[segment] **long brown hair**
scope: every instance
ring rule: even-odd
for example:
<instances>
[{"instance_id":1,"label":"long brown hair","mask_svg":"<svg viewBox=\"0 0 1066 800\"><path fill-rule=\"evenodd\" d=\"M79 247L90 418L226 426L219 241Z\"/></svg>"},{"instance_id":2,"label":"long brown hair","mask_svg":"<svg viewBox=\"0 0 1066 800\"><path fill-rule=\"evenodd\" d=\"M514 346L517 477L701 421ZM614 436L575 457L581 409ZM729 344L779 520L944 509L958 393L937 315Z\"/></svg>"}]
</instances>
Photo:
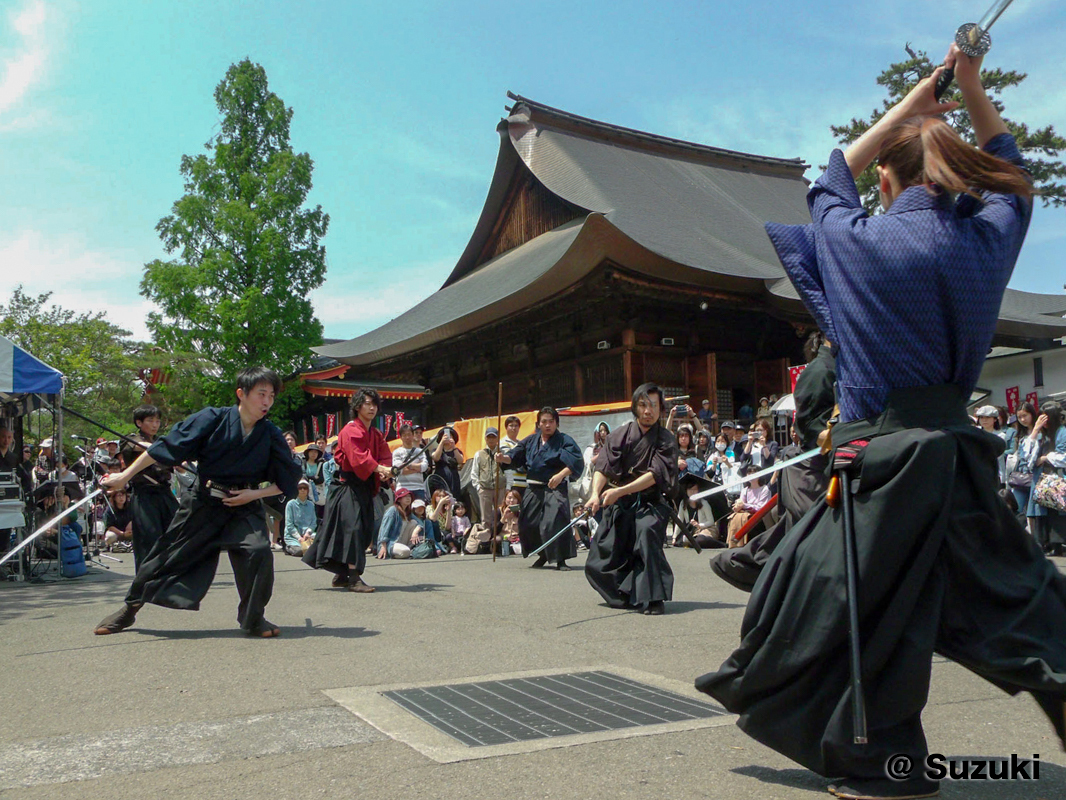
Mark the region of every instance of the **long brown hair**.
<instances>
[{"instance_id":1,"label":"long brown hair","mask_svg":"<svg viewBox=\"0 0 1066 800\"><path fill-rule=\"evenodd\" d=\"M981 150L967 143L944 121L936 117L915 117L906 120L891 129L882 142L878 156L878 165L892 168L903 187L924 184L934 184L941 189L951 192L968 194L979 200L983 199L977 190L1022 196L1029 201L1035 191L1025 172L1015 165Z\"/></svg>"}]
</instances>

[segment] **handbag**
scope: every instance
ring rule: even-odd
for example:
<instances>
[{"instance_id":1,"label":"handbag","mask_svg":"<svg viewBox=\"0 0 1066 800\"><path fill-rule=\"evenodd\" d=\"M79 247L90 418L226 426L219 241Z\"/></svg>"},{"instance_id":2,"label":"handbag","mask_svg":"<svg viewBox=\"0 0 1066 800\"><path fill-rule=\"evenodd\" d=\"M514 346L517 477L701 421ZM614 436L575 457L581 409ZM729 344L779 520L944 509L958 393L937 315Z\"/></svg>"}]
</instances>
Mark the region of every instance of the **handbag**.
<instances>
[{"instance_id":1,"label":"handbag","mask_svg":"<svg viewBox=\"0 0 1066 800\"><path fill-rule=\"evenodd\" d=\"M411 559L424 559L437 557L437 551L434 543L424 538L423 540L411 550Z\"/></svg>"},{"instance_id":2,"label":"handbag","mask_svg":"<svg viewBox=\"0 0 1066 800\"><path fill-rule=\"evenodd\" d=\"M1007 482L1009 487L1019 489L1028 489L1032 484L1032 472L1027 472L1013 471L1009 473Z\"/></svg>"},{"instance_id":3,"label":"handbag","mask_svg":"<svg viewBox=\"0 0 1066 800\"><path fill-rule=\"evenodd\" d=\"M1056 472L1045 472L1032 489L1032 497L1037 504L1046 508L1060 512L1066 512L1066 478Z\"/></svg>"}]
</instances>

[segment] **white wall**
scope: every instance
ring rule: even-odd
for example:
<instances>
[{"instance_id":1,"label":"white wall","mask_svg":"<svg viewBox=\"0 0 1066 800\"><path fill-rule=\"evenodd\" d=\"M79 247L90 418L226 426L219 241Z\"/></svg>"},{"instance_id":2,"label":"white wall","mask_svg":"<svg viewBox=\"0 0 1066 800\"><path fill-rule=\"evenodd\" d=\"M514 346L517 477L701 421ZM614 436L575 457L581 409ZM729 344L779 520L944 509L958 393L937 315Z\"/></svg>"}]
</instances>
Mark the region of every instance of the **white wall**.
<instances>
[{"instance_id":1,"label":"white wall","mask_svg":"<svg viewBox=\"0 0 1066 800\"><path fill-rule=\"evenodd\" d=\"M1038 351L987 359L982 370L978 384L979 388L992 391L988 403L999 406L1006 406L1006 388L1020 386L1020 399L1023 403L1027 394L1036 391L1041 399L1052 394L1066 391L1066 346L1048 350ZM1041 358L1043 362L1043 373L1044 383L1042 387L1034 387L1034 368L1033 363L1035 358Z\"/></svg>"}]
</instances>

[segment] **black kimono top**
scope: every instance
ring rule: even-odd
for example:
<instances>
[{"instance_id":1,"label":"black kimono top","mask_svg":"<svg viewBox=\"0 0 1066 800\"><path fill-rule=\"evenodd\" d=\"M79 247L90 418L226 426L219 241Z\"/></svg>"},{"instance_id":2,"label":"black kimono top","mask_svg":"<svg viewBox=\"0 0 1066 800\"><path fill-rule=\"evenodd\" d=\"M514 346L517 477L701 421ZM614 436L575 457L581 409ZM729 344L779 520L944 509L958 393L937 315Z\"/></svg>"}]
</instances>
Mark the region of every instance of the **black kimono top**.
<instances>
[{"instance_id":1,"label":"black kimono top","mask_svg":"<svg viewBox=\"0 0 1066 800\"><path fill-rule=\"evenodd\" d=\"M188 460L195 460L201 483L212 480L224 485L275 483L289 499L297 496L297 483L301 475L301 468L293 459L288 445L278 427L265 418L257 422L248 437L244 439L242 423L237 405L224 408L207 407L176 424L167 436L154 442L147 451L151 457L166 466L174 467Z\"/></svg>"},{"instance_id":2,"label":"black kimono top","mask_svg":"<svg viewBox=\"0 0 1066 800\"><path fill-rule=\"evenodd\" d=\"M544 443L539 431L521 440L516 446L506 453L511 459L511 468L526 468L527 479L546 483L564 467L570 468L572 477L578 477L583 470L584 462L583 456L575 440L568 435L558 430Z\"/></svg>"},{"instance_id":3,"label":"black kimono top","mask_svg":"<svg viewBox=\"0 0 1066 800\"><path fill-rule=\"evenodd\" d=\"M836 401L835 392L836 370L835 358L829 347L822 345L816 356L806 367L798 378L793 395L796 409L794 424L805 451L818 446L818 436L824 430L832 414Z\"/></svg>"},{"instance_id":4,"label":"black kimono top","mask_svg":"<svg viewBox=\"0 0 1066 800\"><path fill-rule=\"evenodd\" d=\"M171 467L161 464L154 464L142 471L131 479L130 483L136 488L163 488L169 491L173 472ZM125 466L130 466L140 454L149 448L155 439L150 440L141 432L137 431L124 440L120 450Z\"/></svg>"},{"instance_id":5,"label":"black kimono top","mask_svg":"<svg viewBox=\"0 0 1066 800\"><path fill-rule=\"evenodd\" d=\"M668 497L672 496L676 485L678 473L678 445L675 437L657 422L645 434L634 420L624 426L616 427L608 436L595 460L595 470L606 475L611 484L618 486L627 484L651 471L655 478L655 486Z\"/></svg>"}]
</instances>

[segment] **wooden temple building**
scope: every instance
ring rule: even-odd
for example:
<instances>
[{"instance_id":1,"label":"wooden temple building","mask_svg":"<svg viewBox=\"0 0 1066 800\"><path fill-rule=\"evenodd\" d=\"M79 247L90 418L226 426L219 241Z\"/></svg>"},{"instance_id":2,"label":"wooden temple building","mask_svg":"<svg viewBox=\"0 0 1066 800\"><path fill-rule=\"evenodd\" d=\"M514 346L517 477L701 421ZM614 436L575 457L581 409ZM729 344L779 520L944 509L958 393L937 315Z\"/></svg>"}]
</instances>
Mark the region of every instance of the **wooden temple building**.
<instances>
[{"instance_id":1,"label":"wooden temple building","mask_svg":"<svg viewBox=\"0 0 1066 800\"><path fill-rule=\"evenodd\" d=\"M690 395L695 406L706 397L722 419L765 394L789 392L788 365L802 363L802 342L813 323L788 280L763 229L763 222L809 223L803 161L746 154L645 133L577 116L510 94L514 103L498 126L500 149L484 208L466 248L442 287L426 300L381 327L353 339L319 346L318 373L304 375L306 389L317 396L310 413L344 405L343 397L368 381L404 402L407 416L430 424L496 414L497 384L504 382L504 412L550 405L565 407L626 400L642 381L656 381L671 395ZM1066 297L1007 291L996 343L1027 348L1066 334Z\"/></svg>"}]
</instances>

